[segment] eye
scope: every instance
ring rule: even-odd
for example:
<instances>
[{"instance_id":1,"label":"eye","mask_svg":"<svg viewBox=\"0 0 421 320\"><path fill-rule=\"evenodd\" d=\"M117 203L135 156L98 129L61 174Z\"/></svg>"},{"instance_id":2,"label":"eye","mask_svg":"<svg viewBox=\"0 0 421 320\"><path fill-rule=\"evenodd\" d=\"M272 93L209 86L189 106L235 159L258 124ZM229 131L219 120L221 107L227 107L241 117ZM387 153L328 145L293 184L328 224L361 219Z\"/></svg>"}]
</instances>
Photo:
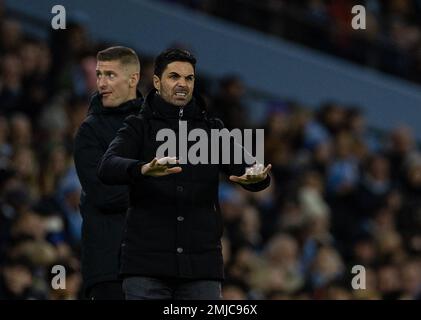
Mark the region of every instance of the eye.
<instances>
[{"instance_id":1,"label":"eye","mask_svg":"<svg viewBox=\"0 0 421 320\"><path fill-rule=\"evenodd\" d=\"M114 79L115 78L115 74L111 73L109 76L110 79Z\"/></svg>"}]
</instances>

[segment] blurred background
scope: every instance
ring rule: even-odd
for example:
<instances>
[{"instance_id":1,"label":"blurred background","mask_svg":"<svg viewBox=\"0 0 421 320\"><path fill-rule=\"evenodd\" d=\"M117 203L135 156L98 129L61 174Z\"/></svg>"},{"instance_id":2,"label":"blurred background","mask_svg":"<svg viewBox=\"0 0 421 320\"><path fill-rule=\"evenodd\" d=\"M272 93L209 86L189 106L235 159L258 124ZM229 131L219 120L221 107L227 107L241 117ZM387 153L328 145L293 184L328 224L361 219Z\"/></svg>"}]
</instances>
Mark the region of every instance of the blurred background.
<instances>
[{"instance_id":1,"label":"blurred background","mask_svg":"<svg viewBox=\"0 0 421 320\"><path fill-rule=\"evenodd\" d=\"M60 1L0 0L0 299L81 299L80 251L81 221L78 204L81 189L72 160L74 134L86 115L90 95L96 90L95 59L97 51L113 45L124 45L134 48L140 56L142 65L140 89L145 95L151 87L154 55L169 47L181 47L192 51L198 58L198 89L205 97L212 112L223 119L228 128L265 128L265 162L273 164L271 188L257 194L248 193L223 179L220 188L220 202L226 225L223 239L226 279L223 288L224 299L421 299L421 155L419 145L421 137L421 0L336 0L178 0ZM64 265L67 272L66 290L52 290L51 266ZM351 8L357 4L364 5L367 13L366 30L353 30ZM58 3L66 8L66 30L53 30L51 9ZM366 290L354 290L351 286L353 265L366 267Z\"/></svg>"}]
</instances>

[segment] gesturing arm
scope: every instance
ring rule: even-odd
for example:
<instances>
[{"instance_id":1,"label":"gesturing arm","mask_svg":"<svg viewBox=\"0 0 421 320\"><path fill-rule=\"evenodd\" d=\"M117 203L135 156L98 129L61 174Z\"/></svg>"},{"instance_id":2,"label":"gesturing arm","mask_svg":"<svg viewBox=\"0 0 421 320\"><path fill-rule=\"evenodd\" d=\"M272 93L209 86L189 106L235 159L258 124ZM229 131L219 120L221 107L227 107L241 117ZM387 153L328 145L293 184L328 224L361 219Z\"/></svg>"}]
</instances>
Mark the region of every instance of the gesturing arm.
<instances>
[{"instance_id":1,"label":"gesturing arm","mask_svg":"<svg viewBox=\"0 0 421 320\"><path fill-rule=\"evenodd\" d=\"M98 166L98 176L100 180L106 184L129 184L141 178L141 166L146 163L139 160L139 156L143 143L143 137L142 120L135 116L131 116L125 119L123 127L118 131L116 136L109 146Z\"/></svg>"}]
</instances>

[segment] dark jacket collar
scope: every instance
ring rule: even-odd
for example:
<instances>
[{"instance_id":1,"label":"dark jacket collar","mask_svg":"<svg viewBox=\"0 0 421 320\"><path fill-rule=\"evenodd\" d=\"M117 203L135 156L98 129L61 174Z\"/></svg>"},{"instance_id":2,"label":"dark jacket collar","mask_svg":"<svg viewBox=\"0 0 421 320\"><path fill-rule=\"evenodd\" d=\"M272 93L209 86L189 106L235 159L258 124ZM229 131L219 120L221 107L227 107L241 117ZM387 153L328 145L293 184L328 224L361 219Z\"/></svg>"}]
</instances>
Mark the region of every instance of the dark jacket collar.
<instances>
[{"instance_id":1,"label":"dark jacket collar","mask_svg":"<svg viewBox=\"0 0 421 320\"><path fill-rule=\"evenodd\" d=\"M129 113L135 111L140 111L142 105L144 100L139 90L137 90L137 98L127 101L116 107L109 108L103 106L99 92L96 92L92 95L88 111L88 115L95 114L124 114Z\"/></svg>"},{"instance_id":2,"label":"dark jacket collar","mask_svg":"<svg viewBox=\"0 0 421 320\"><path fill-rule=\"evenodd\" d=\"M144 117L149 118L179 119L180 113L180 107L171 104L163 100L157 93L157 89L152 89L148 94L146 98L141 112ZM198 95L194 95L191 101L187 105L183 107L183 115L182 119L186 120L189 119L204 119L207 117L207 113L204 100Z\"/></svg>"}]
</instances>

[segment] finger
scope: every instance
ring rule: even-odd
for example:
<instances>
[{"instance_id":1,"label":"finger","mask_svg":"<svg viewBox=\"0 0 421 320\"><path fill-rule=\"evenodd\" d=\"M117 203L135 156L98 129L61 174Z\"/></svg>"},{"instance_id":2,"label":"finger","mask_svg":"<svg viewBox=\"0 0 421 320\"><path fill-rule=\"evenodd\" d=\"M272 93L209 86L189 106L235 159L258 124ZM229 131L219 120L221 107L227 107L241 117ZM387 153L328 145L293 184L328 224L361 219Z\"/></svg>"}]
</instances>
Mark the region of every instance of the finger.
<instances>
[{"instance_id":1,"label":"finger","mask_svg":"<svg viewBox=\"0 0 421 320\"><path fill-rule=\"evenodd\" d=\"M163 158L158 158L157 160L157 164L161 166L166 165L168 161L169 157L161 157Z\"/></svg>"},{"instance_id":2,"label":"finger","mask_svg":"<svg viewBox=\"0 0 421 320\"><path fill-rule=\"evenodd\" d=\"M239 182L241 180L240 177L235 176L231 175L229 178L229 180L230 180L234 182Z\"/></svg>"},{"instance_id":3,"label":"finger","mask_svg":"<svg viewBox=\"0 0 421 320\"><path fill-rule=\"evenodd\" d=\"M158 164L167 166L171 165L176 164L176 157L164 157L158 160Z\"/></svg>"},{"instance_id":4,"label":"finger","mask_svg":"<svg viewBox=\"0 0 421 320\"><path fill-rule=\"evenodd\" d=\"M164 171L168 174L170 174L178 173L182 172L182 168L180 167L172 167L174 168L169 168Z\"/></svg>"},{"instance_id":5,"label":"finger","mask_svg":"<svg viewBox=\"0 0 421 320\"><path fill-rule=\"evenodd\" d=\"M255 175L257 176L252 176L248 178L243 180L246 183L255 183L263 179L259 178L260 175Z\"/></svg>"},{"instance_id":6,"label":"finger","mask_svg":"<svg viewBox=\"0 0 421 320\"><path fill-rule=\"evenodd\" d=\"M249 183L248 179L245 178L245 176L232 176L231 175L230 179L231 181L243 184L244 183ZM231 176L233 178L232 180L231 178Z\"/></svg>"},{"instance_id":7,"label":"finger","mask_svg":"<svg viewBox=\"0 0 421 320\"><path fill-rule=\"evenodd\" d=\"M263 173L266 174L271 170L272 166L271 164L267 164L269 165L264 169Z\"/></svg>"},{"instance_id":8,"label":"finger","mask_svg":"<svg viewBox=\"0 0 421 320\"><path fill-rule=\"evenodd\" d=\"M155 158L151 161L150 166L152 167L153 165L154 167L157 162L157 158Z\"/></svg>"}]
</instances>

